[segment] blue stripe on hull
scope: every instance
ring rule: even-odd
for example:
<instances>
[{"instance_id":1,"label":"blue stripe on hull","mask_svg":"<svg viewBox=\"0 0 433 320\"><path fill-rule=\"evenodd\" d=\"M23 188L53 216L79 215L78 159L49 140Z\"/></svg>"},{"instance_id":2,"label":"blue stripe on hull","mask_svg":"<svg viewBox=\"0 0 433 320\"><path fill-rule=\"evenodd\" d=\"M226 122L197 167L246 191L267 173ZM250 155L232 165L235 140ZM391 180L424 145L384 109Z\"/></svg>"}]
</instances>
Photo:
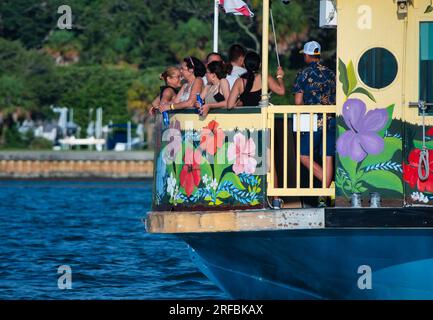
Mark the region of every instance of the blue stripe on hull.
<instances>
[{"instance_id":1,"label":"blue stripe on hull","mask_svg":"<svg viewBox=\"0 0 433 320\"><path fill-rule=\"evenodd\" d=\"M192 234L180 236L194 249L192 256L203 272L233 298L242 299L433 299L433 230L429 229L323 229L321 230L245 232L234 233ZM364 264L372 268L372 290L358 288L358 280L362 275L358 273L358 268Z\"/></svg>"}]
</instances>

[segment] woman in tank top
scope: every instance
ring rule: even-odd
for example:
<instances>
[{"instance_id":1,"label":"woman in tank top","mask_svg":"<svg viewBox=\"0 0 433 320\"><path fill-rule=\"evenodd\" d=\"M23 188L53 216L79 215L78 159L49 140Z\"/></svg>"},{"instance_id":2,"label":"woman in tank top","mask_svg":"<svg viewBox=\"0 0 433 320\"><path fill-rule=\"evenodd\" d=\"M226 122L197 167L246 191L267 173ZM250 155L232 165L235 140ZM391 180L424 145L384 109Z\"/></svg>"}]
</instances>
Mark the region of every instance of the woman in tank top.
<instances>
[{"instance_id":1,"label":"woman in tank top","mask_svg":"<svg viewBox=\"0 0 433 320\"><path fill-rule=\"evenodd\" d=\"M230 92L229 84L226 77L230 70L232 66L228 65L221 61L215 61L208 64L207 68L206 77L208 84L204 88L201 93L201 97L205 103L201 108L201 115L206 117L210 110L215 108L226 108L228 99ZM199 105L197 101L196 106L199 109Z\"/></svg>"},{"instance_id":2,"label":"woman in tank top","mask_svg":"<svg viewBox=\"0 0 433 320\"><path fill-rule=\"evenodd\" d=\"M176 97L169 103L165 104L161 104L160 109L161 112L178 109L182 109L191 108L195 107L196 97L196 93L201 93L203 86L203 82L202 77L206 74L206 69L203 63L198 59L194 57L188 57L183 60L180 71L183 79L187 81L182 87Z\"/></svg>"},{"instance_id":3,"label":"woman in tank top","mask_svg":"<svg viewBox=\"0 0 433 320\"><path fill-rule=\"evenodd\" d=\"M228 107L233 108L241 106L258 106L261 99L261 76L259 72L261 65L261 58L256 52L248 52L245 57L244 63L248 72L237 79L230 94L228 101ZM269 89L278 95L283 96L285 93L285 88L283 79L284 75L283 69L280 66L277 71L277 81L271 76L268 77Z\"/></svg>"},{"instance_id":4,"label":"woman in tank top","mask_svg":"<svg viewBox=\"0 0 433 320\"><path fill-rule=\"evenodd\" d=\"M165 83L165 85L160 87L160 92L159 96L155 98L155 99L152 103L152 107L149 112L150 114L154 115L155 112L161 104L166 104L172 101L176 96L179 91L181 84L181 76L179 68L175 67L168 67L160 76L160 80L163 80Z\"/></svg>"}]
</instances>

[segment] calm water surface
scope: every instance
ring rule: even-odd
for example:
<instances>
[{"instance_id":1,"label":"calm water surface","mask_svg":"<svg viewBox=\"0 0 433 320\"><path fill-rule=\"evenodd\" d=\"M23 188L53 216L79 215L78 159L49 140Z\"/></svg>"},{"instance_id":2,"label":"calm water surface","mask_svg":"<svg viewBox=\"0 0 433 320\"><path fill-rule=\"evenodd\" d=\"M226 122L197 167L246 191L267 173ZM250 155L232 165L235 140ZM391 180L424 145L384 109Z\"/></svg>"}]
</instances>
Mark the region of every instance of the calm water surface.
<instances>
[{"instance_id":1,"label":"calm water surface","mask_svg":"<svg viewBox=\"0 0 433 320\"><path fill-rule=\"evenodd\" d=\"M145 181L100 181L96 182L64 181L0 181L0 299L226 299L225 295L205 278L190 261L186 245L172 236L158 236L146 234L141 220L151 207L151 180ZM58 277L57 270L60 265L69 265L72 269L72 290L59 290L57 285Z\"/></svg>"}]
</instances>

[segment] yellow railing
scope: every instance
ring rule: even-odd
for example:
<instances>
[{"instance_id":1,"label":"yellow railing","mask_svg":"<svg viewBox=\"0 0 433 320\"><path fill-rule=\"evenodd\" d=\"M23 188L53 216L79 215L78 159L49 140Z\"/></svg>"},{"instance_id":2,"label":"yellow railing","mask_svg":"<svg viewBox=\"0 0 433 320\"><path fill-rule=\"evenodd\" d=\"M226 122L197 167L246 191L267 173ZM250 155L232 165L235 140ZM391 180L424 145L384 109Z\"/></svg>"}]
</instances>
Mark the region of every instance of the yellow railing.
<instances>
[{"instance_id":1,"label":"yellow railing","mask_svg":"<svg viewBox=\"0 0 433 320\"><path fill-rule=\"evenodd\" d=\"M268 127L270 131L270 161L269 165L270 169L267 176L268 183L267 192L268 196L335 196L335 189L326 187L327 175L326 163L327 137L327 116L336 114L336 106L322 106L268 106L267 111ZM313 154L314 114L323 115L323 144L322 148L323 152L322 166L323 170L323 180L321 188L314 188L314 179L313 164L314 159ZM310 114L310 131L309 135L310 141L309 145L310 149L310 153L309 188L301 187L301 131L299 130L301 126L301 114ZM283 119L283 156L284 160L283 167L283 188L275 186L276 155L275 152L275 123L276 115L281 115ZM289 154L287 137L289 132L288 123L289 115L296 115L296 125L297 131L293 133L296 143L296 149L295 153L296 161L296 183L290 183L296 187L289 187L288 174L288 160Z\"/></svg>"}]
</instances>

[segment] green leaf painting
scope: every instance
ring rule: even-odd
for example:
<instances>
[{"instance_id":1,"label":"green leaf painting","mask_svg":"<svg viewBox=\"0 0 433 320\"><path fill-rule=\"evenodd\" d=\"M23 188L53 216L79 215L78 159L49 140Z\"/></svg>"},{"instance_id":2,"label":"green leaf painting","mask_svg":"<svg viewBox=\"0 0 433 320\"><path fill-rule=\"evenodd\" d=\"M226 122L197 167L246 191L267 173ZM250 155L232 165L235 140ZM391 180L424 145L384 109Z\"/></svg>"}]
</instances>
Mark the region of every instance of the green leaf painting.
<instances>
[{"instance_id":1,"label":"green leaf painting","mask_svg":"<svg viewBox=\"0 0 433 320\"><path fill-rule=\"evenodd\" d=\"M338 68L339 74L339 79L342 85L343 91L347 99L353 94L360 94L365 95L374 102L377 102L373 95L367 90L361 87L357 87L358 83L354 66L353 62L349 60L349 64L347 65L339 58Z\"/></svg>"},{"instance_id":2,"label":"green leaf painting","mask_svg":"<svg viewBox=\"0 0 433 320\"><path fill-rule=\"evenodd\" d=\"M367 90L361 87L359 87L352 91L352 94L357 94L355 93L362 94L368 96L368 98L374 102L376 102L376 100L372 94Z\"/></svg>"},{"instance_id":3,"label":"green leaf painting","mask_svg":"<svg viewBox=\"0 0 433 320\"><path fill-rule=\"evenodd\" d=\"M401 152L402 148L402 140L392 137L386 137L384 140L386 146L381 154L377 155L371 155L367 156L360 166L360 169L363 169L369 166L375 165L386 162L393 158L393 157L397 152Z\"/></svg>"},{"instance_id":4,"label":"green leaf painting","mask_svg":"<svg viewBox=\"0 0 433 320\"><path fill-rule=\"evenodd\" d=\"M414 141L414 147L417 149L422 149L423 147L423 142L418 140L414 140L413 143ZM429 150L433 150L433 141L430 141L426 142L426 148Z\"/></svg>"},{"instance_id":5,"label":"green leaf painting","mask_svg":"<svg viewBox=\"0 0 433 320\"><path fill-rule=\"evenodd\" d=\"M343 91L346 97L349 95L349 82L348 78L346 65L344 63L340 58L339 60L339 65L338 67L340 76L339 77L340 82L341 82L343 87Z\"/></svg>"},{"instance_id":6,"label":"green leaf painting","mask_svg":"<svg viewBox=\"0 0 433 320\"><path fill-rule=\"evenodd\" d=\"M231 182L234 186L240 190L245 190L245 188L237 175L232 172L230 172L226 174L221 181L221 183L226 182Z\"/></svg>"},{"instance_id":7,"label":"green leaf painting","mask_svg":"<svg viewBox=\"0 0 433 320\"><path fill-rule=\"evenodd\" d=\"M385 189L394 191L403 194L403 185L400 177L394 173L389 171L372 171L367 173L363 177L363 181L368 184L378 189Z\"/></svg>"},{"instance_id":8,"label":"green leaf painting","mask_svg":"<svg viewBox=\"0 0 433 320\"><path fill-rule=\"evenodd\" d=\"M347 67L348 88L348 92L351 93L354 91L357 85L357 80L354 68L353 63L354 62L350 61Z\"/></svg>"}]
</instances>

